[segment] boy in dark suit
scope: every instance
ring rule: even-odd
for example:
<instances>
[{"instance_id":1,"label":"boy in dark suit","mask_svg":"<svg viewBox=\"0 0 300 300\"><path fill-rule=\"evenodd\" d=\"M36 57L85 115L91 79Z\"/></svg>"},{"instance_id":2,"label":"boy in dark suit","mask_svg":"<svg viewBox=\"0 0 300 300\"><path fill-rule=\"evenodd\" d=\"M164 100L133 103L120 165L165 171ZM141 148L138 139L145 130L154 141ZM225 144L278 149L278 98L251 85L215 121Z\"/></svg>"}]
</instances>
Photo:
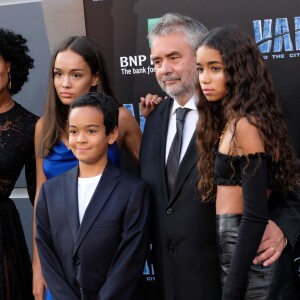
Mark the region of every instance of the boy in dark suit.
<instances>
[{"instance_id":1,"label":"boy in dark suit","mask_svg":"<svg viewBox=\"0 0 300 300\"><path fill-rule=\"evenodd\" d=\"M144 265L148 235L149 207L149 195L145 184L142 180L115 167L110 164L107 157L108 146L115 142L118 134L118 109L112 98L96 93L89 93L80 97L70 105L69 122L69 144L72 151L79 161L79 165L67 172L51 179L43 184L40 192L36 209L36 240L43 274L53 299L74 300L78 299L125 300L135 299L136 292Z\"/></svg>"}]
</instances>

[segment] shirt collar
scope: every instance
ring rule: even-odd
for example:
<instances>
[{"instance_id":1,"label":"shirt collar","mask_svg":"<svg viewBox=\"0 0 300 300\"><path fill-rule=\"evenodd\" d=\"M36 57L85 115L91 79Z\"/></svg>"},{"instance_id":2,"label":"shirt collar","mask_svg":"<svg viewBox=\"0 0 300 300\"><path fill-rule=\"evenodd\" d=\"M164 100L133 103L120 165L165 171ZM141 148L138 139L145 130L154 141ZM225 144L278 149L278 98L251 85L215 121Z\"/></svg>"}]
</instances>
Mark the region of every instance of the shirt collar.
<instances>
[{"instance_id":1,"label":"shirt collar","mask_svg":"<svg viewBox=\"0 0 300 300\"><path fill-rule=\"evenodd\" d=\"M191 97L183 107L183 108L187 108L191 110L197 111L197 104L199 100L198 99L197 95L195 93L195 95ZM174 98L173 106L171 111L171 115L173 115L178 107L181 107L175 99Z\"/></svg>"}]
</instances>

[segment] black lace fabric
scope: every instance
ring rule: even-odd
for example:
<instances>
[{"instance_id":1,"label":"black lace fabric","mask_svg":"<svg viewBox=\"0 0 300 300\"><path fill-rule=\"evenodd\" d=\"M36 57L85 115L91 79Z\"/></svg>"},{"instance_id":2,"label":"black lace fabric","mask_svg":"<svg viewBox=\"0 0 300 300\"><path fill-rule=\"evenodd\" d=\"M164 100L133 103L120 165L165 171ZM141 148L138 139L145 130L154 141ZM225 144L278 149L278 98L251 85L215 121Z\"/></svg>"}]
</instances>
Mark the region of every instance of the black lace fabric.
<instances>
[{"instance_id":1,"label":"black lace fabric","mask_svg":"<svg viewBox=\"0 0 300 300\"><path fill-rule=\"evenodd\" d=\"M12 109L4 113L0 114L0 300L16 300L33 299L32 290L32 275L30 258L19 214L14 203L9 197L24 166L25 166L25 172L27 187L31 203L34 201L35 187L36 180L35 175L34 140L34 128L38 117L28 111L16 102Z\"/></svg>"}]
</instances>

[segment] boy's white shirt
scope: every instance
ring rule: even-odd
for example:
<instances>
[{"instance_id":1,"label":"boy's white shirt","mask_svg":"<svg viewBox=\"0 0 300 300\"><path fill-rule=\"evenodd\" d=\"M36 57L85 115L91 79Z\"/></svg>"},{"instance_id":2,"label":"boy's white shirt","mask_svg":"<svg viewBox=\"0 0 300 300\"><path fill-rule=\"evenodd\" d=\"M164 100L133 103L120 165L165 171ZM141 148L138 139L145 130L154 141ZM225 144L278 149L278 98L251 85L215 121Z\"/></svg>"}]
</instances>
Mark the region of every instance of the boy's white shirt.
<instances>
[{"instance_id":1,"label":"boy's white shirt","mask_svg":"<svg viewBox=\"0 0 300 300\"><path fill-rule=\"evenodd\" d=\"M90 201L101 178L102 174L101 174L94 177L84 178L79 177L78 180L78 201L79 219L80 225L81 223L87 207L90 202Z\"/></svg>"}]
</instances>

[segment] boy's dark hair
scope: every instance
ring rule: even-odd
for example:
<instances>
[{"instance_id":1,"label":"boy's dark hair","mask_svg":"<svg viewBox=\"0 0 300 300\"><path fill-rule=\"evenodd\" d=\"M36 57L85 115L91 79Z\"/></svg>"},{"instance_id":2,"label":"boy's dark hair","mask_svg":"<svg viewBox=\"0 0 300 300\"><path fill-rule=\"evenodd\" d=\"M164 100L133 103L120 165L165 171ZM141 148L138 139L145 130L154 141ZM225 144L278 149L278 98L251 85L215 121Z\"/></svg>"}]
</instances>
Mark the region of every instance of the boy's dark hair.
<instances>
[{"instance_id":1,"label":"boy's dark hair","mask_svg":"<svg viewBox=\"0 0 300 300\"><path fill-rule=\"evenodd\" d=\"M90 93L83 94L72 103L71 102L69 113L73 109L77 107L91 106L96 108L103 113L104 122L105 130L106 135L110 134L118 125L118 118L119 112L118 107L116 103L111 96L109 96L96 92L88 92Z\"/></svg>"}]
</instances>

